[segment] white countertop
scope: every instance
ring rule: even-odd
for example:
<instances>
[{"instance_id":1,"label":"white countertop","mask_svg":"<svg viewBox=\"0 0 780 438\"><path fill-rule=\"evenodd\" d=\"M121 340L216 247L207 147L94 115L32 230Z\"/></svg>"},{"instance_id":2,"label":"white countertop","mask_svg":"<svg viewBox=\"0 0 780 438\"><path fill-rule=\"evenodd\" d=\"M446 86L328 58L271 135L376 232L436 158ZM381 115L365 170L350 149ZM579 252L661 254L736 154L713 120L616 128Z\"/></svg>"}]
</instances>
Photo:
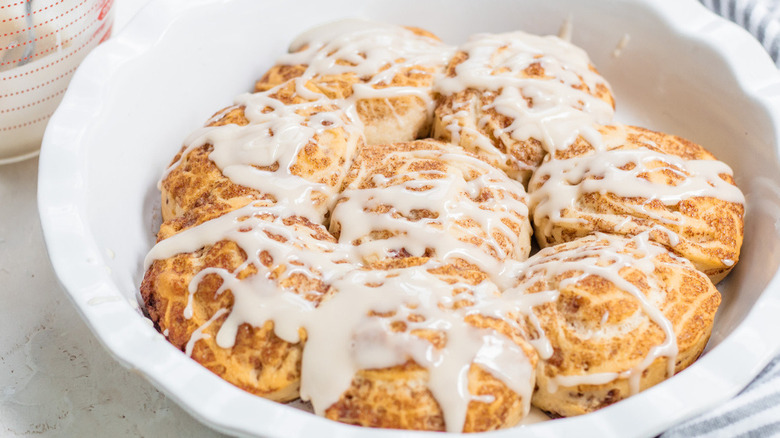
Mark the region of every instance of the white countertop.
<instances>
[{"instance_id":1,"label":"white countertop","mask_svg":"<svg viewBox=\"0 0 780 438\"><path fill-rule=\"evenodd\" d=\"M41 437L59 436L164 437L172 436L203 437L222 436L198 422L140 376L122 367L103 348L82 320L58 283L47 256L39 221L36 200L38 158L0 167L0 304L0 431L0 437L36 436ZM147 0L116 0L114 30L119 31Z\"/></svg>"}]
</instances>

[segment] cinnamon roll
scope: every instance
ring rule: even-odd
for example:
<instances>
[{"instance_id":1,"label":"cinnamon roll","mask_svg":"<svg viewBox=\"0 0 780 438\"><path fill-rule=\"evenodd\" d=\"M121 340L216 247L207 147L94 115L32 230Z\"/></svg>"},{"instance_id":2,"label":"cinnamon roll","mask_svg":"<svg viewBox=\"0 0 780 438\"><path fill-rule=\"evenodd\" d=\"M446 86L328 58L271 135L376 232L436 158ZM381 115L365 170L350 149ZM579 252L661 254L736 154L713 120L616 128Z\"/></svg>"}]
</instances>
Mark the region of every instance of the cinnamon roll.
<instances>
[{"instance_id":1,"label":"cinnamon roll","mask_svg":"<svg viewBox=\"0 0 780 438\"><path fill-rule=\"evenodd\" d=\"M548 152L568 146L578 135L587 134L594 122L610 122L614 111L614 101L609 85L598 73L583 50L559 38L551 36L542 37L517 31L501 34L480 34L472 36L467 43L461 46L447 67L444 78L436 83L435 90L441 96L435 111L433 136L460 145L525 184Z\"/></svg>"},{"instance_id":2,"label":"cinnamon roll","mask_svg":"<svg viewBox=\"0 0 780 438\"><path fill-rule=\"evenodd\" d=\"M213 116L205 126L191 134L163 177L161 183L163 220L172 219L191 209L206 206L216 211L225 212L243 206L256 199L266 199L287 205L295 212L315 222L322 222L332 206L332 199L340 187L355 150L363 143L361 130L354 125L343 111L331 102L304 98L290 84L267 92L241 95L236 100L236 105L222 110Z\"/></svg>"},{"instance_id":3,"label":"cinnamon roll","mask_svg":"<svg viewBox=\"0 0 780 438\"><path fill-rule=\"evenodd\" d=\"M458 432L488 431L515 425L528 413L534 382L536 352L525 340L516 323L495 313L495 301L500 299L499 289L489 281L484 273L424 258L386 259L353 272L335 285L340 290L324 307L318 323L336 328L329 330L310 330L321 335L317 340L311 337L304 352L304 385L309 372L311 381L318 379L332 383L306 395L312 398L315 410L334 420L363 426ZM340 344L349 341L350 347Z\"/></svg>"},{"instance_id":4,"label":"cinnamon roll","mask_svg":"<svg viewBox=\"0 0 780 438\"><path fill-rule=\"evenodd\" d=\"M536 239L542 247L571 240L595 231L630 236L645 232L650 233L650 238L689 260L716 283L726 276L738 261L743 238L744 196L735 185L731 169L702 147L683 138L637 127L621 125L599 126L599 134L589 141L580 138L568 148L558 151L549 157L534 175L529 187Z\"/></svg>"},{"instance_id":5,"label":"cinnamon roll","mask_svg":"<svg viewBox=\"0 0 780 438\"><path fill-rule=\"evenodd\" d=\"M507 282L506 262L526 260L531 250L531 231L525 192L522 185L458 147L433 140L420 140L415 142L368 146L359 150L345 180L345 186L337 201L331 219L330 230L344 245L352 245L364 261L371 262L388 257L435 257L442 260L462 263L488 273L493 280L502 283Z\"/></svg>"},{"instance_id":6,"label":"cinnamon roll","mask_svg":"<svg viewBox=\"0 0 780 438\"><path fill-rule=\"evenodd\" d=\"M453 48L444 44L432 33L418 28L398 26L353 19L341 21L310 30L297 38L290 47L291 53L281 58L255 85L255 91L264 91L290 80L299 84L314 84L323 94L349 108L363 124L366 142L372 144L409 141L429 136L434 105L432 86L435 79L441 75L453 52Z\"/></svg>"},{"instance_id":7,"label":"cinnamon roll","mask_svg":"<svg viewBox=\"0 0 780 438\"><path fill-rule=\"evenodd\" d=\"M161 226L160 240L147 257L147 270L140 288L145 307L151 320L172 344L222 378L247 391L277 401L288 401L298 397L302 348L307 336L296 316L310 311L333 293L330 283L337 273L349 269L346 258L325 228L302 217L291 215L283 208L266 200L260 200L216 217L209 217L196 209Z\"/></svg>"},{"instance_id":8,"label":"cinnamon roll","mask_svg":"<svg viewBox=\"0 0 780 438\"><path fill-rule=\"evenodd\" d=\"M711 333L714 316L720 302L720 294L710 281L687 260L648 240L646 233L632 238L599 233L549 247L529 258L516 286L503 294L515 302L530 331L529 340L539 351L540 358L533 405L556 416L568 416L584 414L616 402L667 379L688 366L701 354Z\"/></svg>"}]
</instances>

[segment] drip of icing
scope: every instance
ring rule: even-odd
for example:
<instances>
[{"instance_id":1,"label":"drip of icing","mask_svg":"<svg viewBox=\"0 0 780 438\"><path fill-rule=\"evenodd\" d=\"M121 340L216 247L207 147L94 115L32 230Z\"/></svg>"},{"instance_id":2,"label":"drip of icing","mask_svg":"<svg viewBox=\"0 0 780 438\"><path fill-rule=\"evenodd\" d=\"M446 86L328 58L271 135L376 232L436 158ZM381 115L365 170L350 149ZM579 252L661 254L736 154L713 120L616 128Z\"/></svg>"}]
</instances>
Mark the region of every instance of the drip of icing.
<instances>
[{"instance_id":1,"label":"drip of icing","mask_svg":"<svg viewBox=\"0 0 780 438\"><path fill-rule=\"evenodd\" d=\"M578 199L588 193L609 193L626 198L645 198L647 202L658 200L667 205L675 205L687 199L698 197L711 197L734 203L744 203L744 196L738 188L724 180L721 175L732 175L732 171L725 163L715 160L687 160L680 157L644 148L607 150L602 146L591 153L567 159L551 159L544 162L533 176L529 185L531 189L530 200L535 222L540 224L544 218L549 218L542 233L548 236L554 223L577 223L580 219L563 217L562 213L567 209L575 207ZM677 211L669 211L667 216L662 216L640 205L628 205L637 211L637 216L649 217L660 223L655 227L669 236L672 247L679 243L679 236L661 223L679 225L685 222L684 213ZM675 186L663 182L655 183L641 176L650 172L658 172L663 170L670 171L685 178ZM648 167L650 163L665 163L664 167ZM615 229L621 229L620 223Z\"/></svg>"},{"instance_id":2,"label":"drip of icing","mask_svg":"<svg viewBox=\"0 0 780 438\"><path fill-rule=\"evenodd\" d=\"M454 53L454 49L431 37L419 35L404 27L356 19L348 19L323 25L302 34L290 46L291 53L280 58L279 63L290 65L306 65L306 71L296 81L298 90L312 78L336 75L353 74L361 80L352 86L351 95L340 103L345 107L354 107L357 101L364 99L387 99L408 96L418 97L427 107L430 114L433 110L434 101L430 92L419 87L409 86L389 86L395 77L407 71L429 74L436 78Z\"/></svg>"},{"instance_id":3,"label":"drip of icing","mask_svg":"<svg viewBox=\"0 0 780 438\"><path fill-rule=\"evenodd\" d=\"M281 204L287 205L291 211L315 222L320 222L328 205L319 206L312 202L315 193L324 194L326 198L332 198L336 191L327 185L293 174L291 169L308 144L326 148L318 143L319 139L332 135L358 138L360 125L351 122L344 112L332 104L318 100L295 104L283 102L273 97L278 88L263 93L241 94L234 104L244 108L244 115L249 123L243 126L232 124L203 127L192 133L185 142L187 146L182 154L182 158L196 148L209 144L214 148L208 156L228 179L235 183L271 195ZM346 137L346 156L352 156L355 142ZM180 165L180 161L170 166L162 178ZM276 170L266 170L276 165Z\"/></svg>"},{"instance_id":4,"label":"drip of icing","mask_svg":"<svg viewBox=\"0 0 780 438\"><path fill-rule=\"evenodd\" d=\"M498 291L491 283L485 282L472 286L463 283L449 284L429 272L426 266L386 271L354 271L333 284L339 292L331 299L322 303L304 324L309 334L302 362L301 397L312 401L315 412L321 414L338 399L349 386L356 372L361 369L401 365L410 359L429 370L428 387L442 409L447 430L454 433L462 430L468 405L475 397L468 392L468 371L472 363L479 364L523 398L527 413L533 385L533 368L523 350L501 334L490 330L476 328L465 322L465 316L479 311L482 302L497 296ZM445 304L452 300L452 292L459 288L467 288L475 294L475 305L457 309L448 308ZM392 320L405 322L408 329L402 332L387 331L386 324L366 315L372 312L396 312ZM412 334L416 330L446 332L446 347L440 349ZM370 351L360 351L366 344L370 344ZM412 314L418 316L412 321L407 318Z\"/></svg>"},{"instance_id":5,"label":"drip of icing","mask_svg":"<svg viewBox=\"0 0 780 438\"><path fill-rule=\"evenodd\" d=\"M580 385L602 385L613 381L621 377L625 377L623 373L609 372L602 373L595 373L584 375L558 375L550 379L548 385L547 390L552 393L556 392L559 387L572 387Z\"/></svg>"},{"instance_id":6,"label":"drip of icing","mask_svg":"<svg viewBox=\"0 0 780 438\"><path fill-rule=\"evenodd\" d=\"M513 32L502 34L477 34L459 48L467 55L466 59L455 67L455 76L440 79L435 85L436 91L446 96L473 89L488 93L497 93L494 102L484 110L492 109L513 121L509 126L493 134L497 136L507 132L515 140L538 139L547 151L559 150L568 146L580 135L591 137L596 136L593 125L610 121L615 111L609 104L579 88L584 84L591 90L608 86L601 76L591 70L587 54L579 48L557 37L542 37L521 32ZM524 71L537 64L543 68L547 79L525 77ZM489 139L482 138L480 148L493 150ZM459 129L447 120L443 121L451 133Z\"/></svg>"},{"instance_id":7,"label":"drip of icing","mask_svg":"<svg viewBox=\"0 0 780 438\"><path fill-rule=\"evenodd\" d=\"M391 256L403 248L413 256L423 256L427 249L433 249L437 259L445 261L461 258L476 265L501 287L508 287L514 280L512 273L503 262L508 259L521 260L527 257L524 251L529 245L509 227L505 222L522 223L529 213L523 196L511 196L524 194L523 187L480 160L465 154L418 150L410 152L397 151L390 154L388 161L409 157L413 159L436 159L450 164L446 171L419 170L388 177L379 174L372 176L375 188L345 189L331 216L331 222L341 224L340 242L349 245L377 230L393 231L395 236L385 239L360 242L355 251L365 260ZM457 235L474 236L483 241L486 248L458 239ZM433 213L433 217L424 217L417 220L406 219L416 210L425 210ZM507 253L498 241L498 237L508 240L514 249L513 253ZM495 195L483 202L474 202L485 189ZM391 207L386 213L369 213L365 212L383 205ZM470 221L476 224L478 232L456 221ZM476 170L481 174L468 181L465 173Z\"/></svg>"},{"instance_id":8,"label":"drip of icing","mask_svg":"<svg viewBox=\"0 0 780 438\"><path fill-rule=\"evenodd\" d=\"M198 340L209 338L210 334L202 333L216 320L226 313L228 309L218 309L210 319L196 329L192 334L185 347L185 354L191 358L194 347Z\"/></svg>"},{"instance_id":9,"label":"drip of icing","mask_svg":"<svg viewBox=\"0 0 780 438\"><path fill-rule=\"evenodd\" d=\"M544 272L546 278L553 278L569 272L581 272L581 274L562 280L554 292L549 291L527 294L525 290L527 286L523 280L514 288L503 292L506 299L515 305L521 314L527 315L536 328L537 336L533 343L537 348L542 359L549 359L552 354L551 346L538 319L532 310L533 306L553 302L557 297L556 292L589 276L594 275L605 279L635 298L644 314L663 331L665 338L662 343L651 348L644 359L632 368L621 372L561 376L551 379L548 391L555 392L559 386L576 386L582 384L603 384L619 378L628 378L632 394L639 391L642 373L659 357L667 357L667 374L673 376L678 350L674 326L658 307L663 298L659 296L647 296L636 286L620 275L620 270L629 267L637 268L644 273L649 285L648 290L659 291L652 274L655 268L653 260L659 255L668 253L661 246L651 244L647 233L639 234L631 239L637 248L626 254L624 247L626 240L610 235L597 233L598 244L572 248L563 251L553 247L544 249L526 262L526 272ZM639 324L635 315L625 326L612 330L603 329L596 335L600 338L623 335ZM538 277L530 274L525 281L533 283ZM529 303L529 297L540 295L534 302ZM607 318L602 318L603 325Z\"/></svg>"}]
</instances>

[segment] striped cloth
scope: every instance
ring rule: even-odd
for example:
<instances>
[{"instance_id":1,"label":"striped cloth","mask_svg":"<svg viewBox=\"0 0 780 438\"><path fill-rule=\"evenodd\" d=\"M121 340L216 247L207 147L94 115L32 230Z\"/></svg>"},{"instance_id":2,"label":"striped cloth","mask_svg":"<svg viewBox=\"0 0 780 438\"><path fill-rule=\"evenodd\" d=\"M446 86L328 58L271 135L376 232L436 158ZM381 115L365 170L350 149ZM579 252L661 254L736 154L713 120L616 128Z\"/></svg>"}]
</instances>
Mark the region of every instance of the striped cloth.
<instances>
[{"instance_id":1,"label":"striped cloth","mask_svg":"<svg viewBox=\"0 0 780 438\"><path fill-rule=\"evenodd\" d=\"M674 427L661 435L661 438L680 438L743 437L747 438L780 437L780 357L776 357L756 378L753 382L738 395L727 403L702 415ZM743 27L759 40L778 66L780 66L780 0L698 0L711 10Z\"/></svg>"},{"instance_id":2,"label":"striped cloth","mask_svg":"<svg viewBox=\"0 0 780 438\"><path fill-rule=\"evenodd\" d=\"M711 10L743 27L759 40L775 62L780 67L780 54L780 0L701 0L699 1Z\"/></svg>"},{"instance_id":3,"label":"striped cloth","mask_svg":"<svg viewBox=\"0 0 780 438\"><path fill-rule=\"evenodd\" d=\"M705 414L674 427L663 434L660 438L717 437L747 437L752 438L780 436L780 357L777 357L765 368L753 382L736 397L723 405Z\"/></svg>"}]
</instances>

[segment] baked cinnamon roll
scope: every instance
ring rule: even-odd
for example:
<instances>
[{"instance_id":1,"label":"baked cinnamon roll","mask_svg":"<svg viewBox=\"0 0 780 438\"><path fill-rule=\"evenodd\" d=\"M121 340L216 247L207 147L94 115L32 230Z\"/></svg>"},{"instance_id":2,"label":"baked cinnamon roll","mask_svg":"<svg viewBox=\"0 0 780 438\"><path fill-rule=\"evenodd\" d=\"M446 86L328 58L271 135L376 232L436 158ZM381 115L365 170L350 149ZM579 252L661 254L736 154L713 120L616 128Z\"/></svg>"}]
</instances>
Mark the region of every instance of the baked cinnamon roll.
<instances>
[{"instance_id":1,"label":"baked cinnamon roll","mask_svg":"<svg viewBox=\"0 0 780 438\"><path fill-rule=\"evenodd\" d=\"M345 180L345 186L338 199L331 218L330 230L342 244L354 246L359 256L368 263L388 257L434 257L445 261L461 263L488 273L493 280L502 283L510 280L505 269L508 262L526 260L531 250L531 231L524 187L506 175L456 146L432 140L419 140L414 142L367 146L359 150Z\"/></svg>"},{"instance_id":2,"label":"baked cinnamon roll","mask_svg":"<svg viewBox=\"0 0 780 438\"><path fill-rule=\"evenodd\" d=\"M172 344L222 378L247 391L277 401L287 401L297 398L300 381L302 348L307 336L296 315L308 313L333 293L330 283L339 273L350 269L347 259L325 227L298 216L290 216L282 207L261 199L214 218L195 209L162 225L159 241L147 258L147 270L141 285L141 294L150 319Z\"/></svg>"},{"instance_id":3,"label":"baked cinnamon roll","mask_svg":"<svg viewBox=\"0 0 780 438\"><path fill-rule=\"evenodd\" d=\"M611 120L614 112L614 100L608 84L598 73L583 50L557 37L542 37L521 32L512 32L501 34L480 34L472 36L457 52L448 66L444 78L436 83L435 90L440 96L435 112L433 136L459 145L525 184L548 152L567 147L578 135L587 135L595 122L605 123Z\"/></svg>"},{"instance_id":4,"label":"baked cinnamon roll","mask_svg":"<svg viewBox=\"0 0 780 438\"><path fill-rule=\"evenodd\" d=\"M518 306L530 331L529 340L539 351L540 359L537 371L537 390L532 401L535 406L558 417L584 414L614 403L660 382L689 366L703 351L711 332L714 316L720 302L720 294L704 274L694 268L690 262L647 239L647 233L630 238L599 233L549 247L529 258L515 288L507 290L504 295Z\"/></svg>"},{"instance_id":5,"label":"baked cinnamon roll","mask_svg":"<svg viewBox=\"0 0 780 438\"><path fill-rule=\"evenodd\" d=\"M243 94L236 99L236 105L225 109L213 116L206 126L191 134L163 177L161 183L163 220L173 219L194 208L208 206L215 211L224 212L243 206L256 199L265 199L288 205L291 210L315 222L322 222L327 215L356 149L363 144L362 131L354 125L343 111L331 102L304 98L290 84L265 93Z\"/></svg>"},{"instance_id":6,"label":"baked cinnamon roll","mask_svg":"<svg viewBox=\"0 0 780 438\"><path fill-rule=\"evenodd\" d=\"M516 322L495 313L495 301L500 299L499 289L481 272L422 258L387 259L353 272L335 285L340 291L322 307L330 306L332 314L322 313L320 324L338 327L325 333L313 330L304 352L304 384L318 380L330 382L327 386L307 392L307 387L302 388L302 397L311 397L315 410L334 420L365 426L390 428L473 432L499 429L515 425L527 414L534 385L534 369L537 359L535 351L525 340ZM350 341L350 347L342 349L341 341Z\"/></svg>"},{"instance_id":7,"label":"baked cinnamon roll","mask_svg":"<svg viewBox=\"0 0 780 438\"><path fill-rule=\"evenodd\" d=\"M628 236L648 232L652 240L688 259L716 283L728 274L738 260L743 237L744 197L734 183L731 169L702 147L683 138L632 126L609 125L599 127L599 134L588 141L581 138L569 147L550 156L533 176L529 188L536 239L542 247L571 240L595 231Z\"/></svg>"},{"instance_id":8,"label":"baked cinnamon roll","mask_svg":"<svg viewBox=\"0 0 780 438\"><path fill-rule=\"evenodd\" d=\"M301 35L290 47L291 53L283 57L256 83L255 91L265 91L292 79L297 84L314 84L320 92L347 108L362 122L367 144L376 144L408 141L429 136L434 105L432 86L435 79L441 75L454 50L440 41L438 37L423 29L357 20L344 20L313 29Z\"/></svg>"}]
</instances>

